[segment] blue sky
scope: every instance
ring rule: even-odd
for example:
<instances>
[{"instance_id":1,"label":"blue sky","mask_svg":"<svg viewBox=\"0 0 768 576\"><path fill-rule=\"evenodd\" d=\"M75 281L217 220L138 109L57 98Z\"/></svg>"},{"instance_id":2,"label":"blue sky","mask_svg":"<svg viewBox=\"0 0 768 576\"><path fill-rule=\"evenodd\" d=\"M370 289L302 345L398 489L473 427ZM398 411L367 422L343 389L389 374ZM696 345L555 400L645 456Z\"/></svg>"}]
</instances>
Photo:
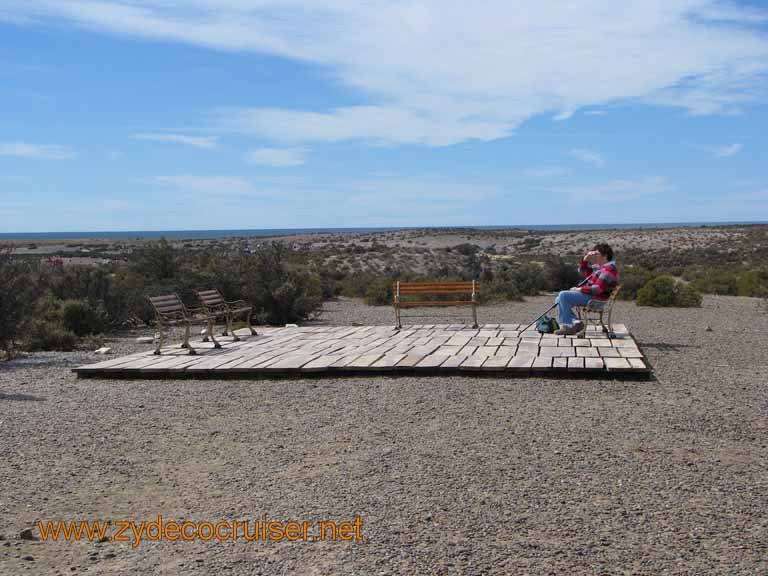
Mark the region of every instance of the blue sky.
<instances>
[{"instance_id":1,"label":"blue sky","mask_svg":"<svg viewBox=\"0 0 768 576\"><path fill-rule=\"evenodd\" d=\"M315 227L553 224L571 223L768 220L768 4L699 0L590 1L559 3L490 1L475 5L449 0L185 0L0 0L0 232Z\"/></svg>"}]
</instances>

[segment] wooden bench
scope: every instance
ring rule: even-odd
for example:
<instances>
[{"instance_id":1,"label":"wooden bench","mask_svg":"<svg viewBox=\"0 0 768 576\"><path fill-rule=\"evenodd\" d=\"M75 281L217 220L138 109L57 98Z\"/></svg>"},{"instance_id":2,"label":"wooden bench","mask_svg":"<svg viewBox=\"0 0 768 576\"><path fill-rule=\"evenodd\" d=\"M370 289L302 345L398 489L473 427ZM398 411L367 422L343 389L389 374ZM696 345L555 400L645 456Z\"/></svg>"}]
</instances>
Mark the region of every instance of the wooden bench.
<instances>
[{"instance_id":1,"label":"wooden bench","mask_svg":"<svg viewBox=\"0 0 768 576\"><path fill-rule=\"evenodd\" d=\"M191 324L201 324L205 322L205 318L200 315L202 309L187 308L176 293L153 297L147 297L153 309L159 333L154 354L160 356L166 328L170 326L179 325L185 325L184 340L180 348L188 348L190 356L197 353L190 344Z\"/></svg>"},{"instance_id":2,"label":"wooden bench","mask_svg":"<svg viewBox=\"0 0 768 576\"><path fill-rule=\"evenodd\" d=\"M397 329L402 328L401 315L401 308L432 307L472 306L473 329L478 327L477 316L478 297L481 284L475 281L455 282L436 282L432 283L410 282L404 282L396 281L393 286L395 316ZM450 300L439 299L435 300L425 300L424 297L433 297L452 296ZM464 295L469 299L458 299Z\"/></svg>"},{"instance_id":3,"label":"wooden bench","mask_svg":"<svg viewBox=\"0 0 768 576\"><path fill-rule=\"evenodd\" d=\"M217 319L221 318L225 319L226 325L223 336L231 335L236 342L241 340L234 332L232 328L233 318L238 315L245 315L247 325L252 335L258 335L251 325L251 319L253 306L242 300L230 301L226 301L221 293L216 289L210 290L196 290L195 293L201 303L203 312L206 317L209 321L209 327L208 334L214 342L213 331ZM207 342L208 336L202 340Z\"/></svg>"}]
</instances>

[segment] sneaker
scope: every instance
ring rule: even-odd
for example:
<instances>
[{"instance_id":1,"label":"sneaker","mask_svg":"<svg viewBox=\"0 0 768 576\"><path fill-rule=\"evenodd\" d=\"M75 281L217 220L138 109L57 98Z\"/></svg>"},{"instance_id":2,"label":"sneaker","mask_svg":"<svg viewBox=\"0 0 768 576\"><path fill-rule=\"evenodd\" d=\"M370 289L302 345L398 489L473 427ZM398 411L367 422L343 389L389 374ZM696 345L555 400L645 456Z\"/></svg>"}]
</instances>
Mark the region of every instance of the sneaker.
<instances>
[{"instance_id":1,"label":"sneaker","mask_svg":"<svg viewBox=\"0 0 768 576\"><path fill-rule=\"evenodd\" d=\"M575 325L562 325L560 329L554 332L557 335L573 335L578 333L581 329L581 327Z\"/></svg>"}]
</instances>

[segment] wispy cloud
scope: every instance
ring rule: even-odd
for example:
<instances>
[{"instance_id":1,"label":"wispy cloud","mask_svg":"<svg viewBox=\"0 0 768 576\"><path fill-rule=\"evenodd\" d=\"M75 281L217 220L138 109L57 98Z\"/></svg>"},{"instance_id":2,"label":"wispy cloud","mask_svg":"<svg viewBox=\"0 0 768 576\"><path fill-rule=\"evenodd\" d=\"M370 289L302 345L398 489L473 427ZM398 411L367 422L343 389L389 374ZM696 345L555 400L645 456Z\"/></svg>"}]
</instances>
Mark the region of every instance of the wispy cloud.
<instances>
[{"instance_id":1,"label":"wispy cloud","mask_svg":"<svg viewBox=\"0 0 768 576\"><path fill-rule=\"evenodd\" d=\"M190 191L203 192L214 194L252 194L257 191L253 183L249 180L244 178L233 176L203 176L183 174L181 175L158 176L153 179L154 182L182 190Z\"/></svg>"},{"instance_id":2,"label":"wispy cloud","mask_svg":"<svg viewBox=\"0 0 768 576\"><path fill-rule=\"evenodd\" d=\"M441 0L414 0L410 2L321 0L190 0L186 2L95 0L56 2L52 0L7 1L5 12L13 17L63 21L100 32L189 43L219 49L272 54L323 66L346 87L357 91L365 105L318 111L247 108L217 112L219 122L239 131L238 121L245 120L244 131L281 141L300 142L362 139L391 144L412 143L442 146L473 139L492 140L510 135L522 121L545 113L562 119L583 108L628 101L680 107L694 114L733 113L747 103L768 101L768 39L761 28L767 12L728 0L676 0L620 3L602 0L564 5L530 0L490 0L477 6Z\"/></svg>"},{"instance_id":3,"label":"wispy cloud","mask_svg":"<svg viewBox=\"0 0 768 576\"><path fill-rule=\"evenodd\" d=\"M594 202L595 204L624 202L638 199L647 196L655 195L674 190L673 186L663 177L656 176L637 179L618 179L599 183L559 186L548 188L549 192L566 195L572 203Z\"/></svg>"},{"instance_id":4,"label":"wispy cloud","mask_svg":"<svg viewBox=\"0 0 768 576\"><path fill-rule=\"evenodd\" d=\"M585 149L573 149L568 152L568 155L583 162L591 164L600 167L604 166L606 162L604 156L597 151Z\"/></svg>"},{"instance_id":5,"label":"wispy cloud","mask_svg":"<svg viewBox=\"0 0 768 576\"><path fill-rule=\"evenodd\" d=\"M64 160L73 158L75 154L74 150L70 147L55 145L41 145L24 142L0 142L0 156L8 156L33 159L58 160Z\"/></svg>"},{"instance_id":6,"label":"wispy cloud","mask_svg":"<svg viewBox=\"0 0 768 576\"><path fill-rule=\"evenodd\" d=\"M543 179L552 178L566 174L570 171L567 168L559 166L545 166L543 167L539 167L529 168L521 171L520 175L527 178L538 178Z\"/></svg>"},{"instance_id":7,"label":"wispy cloud","mask_svg":"<svg viewBox=\"0 0 768 576\"><path fill-rule=\"evenodd\" d=\"M245 158L249 163L275 167L292 167L302 165L306 163L306 158L307 150L303 148L256 148L250 150Z\"/></svg>"},{"instance_id":8,"label":"wispy cloud","mask_svg":"<svg viewBox=\"0 0 768 576\"><path fill-rule=\"evenodd\" d=\"M218 137L198 136L192 136L180 134L166 133L136 133L131 136L138 140L162 142L174 143L186 145L204 149L214 149L217 145Z\"/></svg>"},{"instance_id":9,"label":"wispy cloud","mask_svg":"<svg viewBox=\"0 0 768 576\"><path fill-rule=\"evenodd\" d=\"M724 158L733 156L737 154L742 150L743 146L741 143L735 143L733 144L719 147L714 150L714 156L718 158Z\"/></svg>"}]
</instances>

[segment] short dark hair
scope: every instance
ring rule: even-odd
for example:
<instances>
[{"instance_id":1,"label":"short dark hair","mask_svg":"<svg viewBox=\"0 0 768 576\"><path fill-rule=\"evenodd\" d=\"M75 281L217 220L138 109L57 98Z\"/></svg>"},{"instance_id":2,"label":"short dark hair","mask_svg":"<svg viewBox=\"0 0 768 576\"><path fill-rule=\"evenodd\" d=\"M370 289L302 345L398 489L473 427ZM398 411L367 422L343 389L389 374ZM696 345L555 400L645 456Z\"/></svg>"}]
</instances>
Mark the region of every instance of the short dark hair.
<instances>
[{"instance_id":1,"label":"short dark hair","mask_svg":"<svg viewBox=\"0 0 768 576\"><path fill-rule=\"evenodd\" d=\"M601 243L596 245L593 249L598 251L602 255L606 257L608 261L613 260L614 255L613 250L609 244L605 243Z\"/></svg>"}]
</instances>

